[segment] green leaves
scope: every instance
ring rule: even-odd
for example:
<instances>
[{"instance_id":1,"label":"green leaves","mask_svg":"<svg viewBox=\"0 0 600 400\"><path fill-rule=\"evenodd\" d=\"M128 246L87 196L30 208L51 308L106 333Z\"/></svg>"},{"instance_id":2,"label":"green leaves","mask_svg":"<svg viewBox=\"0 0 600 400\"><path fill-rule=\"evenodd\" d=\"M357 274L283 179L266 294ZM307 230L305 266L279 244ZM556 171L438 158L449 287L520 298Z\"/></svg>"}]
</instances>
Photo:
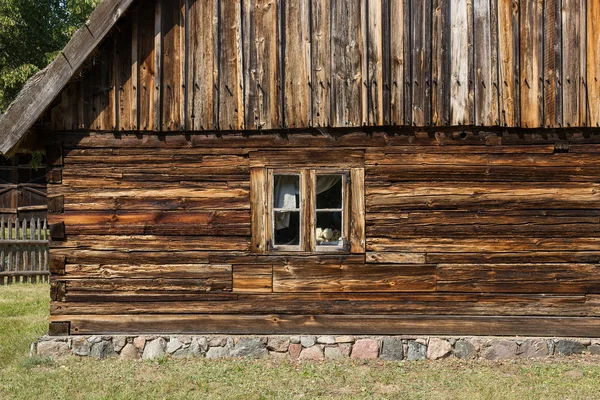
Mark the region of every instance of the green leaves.
<instances>
[{"instance_id":1,"label":"green leaves","mask_svg":"<svg viewBox=\"0 0 600 400\"><path fill-rule=\"evenodd\" d=\"M34 74L45 67L66 44L72 35L87 19L99 0L0 0L0 112L4 111L19 92L25 82Z\"/></svg>"}]
</instances>

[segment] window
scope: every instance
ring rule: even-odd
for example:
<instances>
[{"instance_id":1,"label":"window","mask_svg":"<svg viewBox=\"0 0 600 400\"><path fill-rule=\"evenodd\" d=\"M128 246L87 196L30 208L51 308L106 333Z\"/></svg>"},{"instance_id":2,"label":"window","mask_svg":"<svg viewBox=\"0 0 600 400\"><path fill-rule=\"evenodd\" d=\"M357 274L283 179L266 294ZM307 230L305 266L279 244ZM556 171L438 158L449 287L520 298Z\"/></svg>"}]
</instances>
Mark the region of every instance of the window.
<instances>
[{"instance_id":1,"label":"window","mask_svg":"<svg viewBox=\"0 0 600 400\"><path fill-rule=\"evenodd\" d=\"M281 170L276 169L268 171L268 190L270 233L267 238L268 250L291 251L342 251L348 249L348 214L349 186L350 182L349 171L324 169L311 169Z\"/></svg>"},{"instance_id":2,"label":"window","mask_svg":"<svg viewBox=\"0 0 600 400\"><path fill-rule=\"evenodd\" d=\"M332 252L353 253L365 253L364 194L364 153L356 151L342 151L333 149L326 152L319 150L300 150L258 151L250 154L250 179L252 240L251 247L253 253L280 253L291 252L314 253Z\"/></svg>"}]
</instances>

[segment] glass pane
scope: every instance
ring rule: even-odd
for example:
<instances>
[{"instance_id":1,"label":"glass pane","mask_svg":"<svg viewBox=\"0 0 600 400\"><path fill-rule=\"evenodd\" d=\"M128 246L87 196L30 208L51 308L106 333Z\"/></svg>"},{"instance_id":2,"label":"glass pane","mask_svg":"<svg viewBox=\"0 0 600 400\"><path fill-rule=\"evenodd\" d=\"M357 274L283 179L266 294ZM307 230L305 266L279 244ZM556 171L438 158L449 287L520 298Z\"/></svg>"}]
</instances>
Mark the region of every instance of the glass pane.
<instances>
[{"instance_id":1,"label":"glass pane","mask_svg":"<svg viewBox=\"0 0 600 400\"><path fill-rule=\"evenodd\" d=\"M274 175L274 191L273 195L274 203L274 208L291 209L299 209L300 207L299 175Z\"/></svg>"},{"instance_id":2,"label":"glass pane","mask_svg":"<svg viewBox=\"0 0 600 400\"><path fill-rule=\"evenodd\" d=\"M300 245L300 212L275 212L275 245Z\"/></svg>"},{"instance_id":3,"label":"glass pane","mask_svg":"<svg viewBox=\"0 0 600 400\"><path fill-rule=\"evenodd\" d=\"M316 184L317 202L316 209L342 209L342 175L318 175Z\"/></svg>"},{"instance_id":4,"label":"glass pane","mask_svg":"<svg viewBox=\"0 0 600 400\"><path fill-rule=\"evenodd\" d=\"M341 238L342 226L342 212L317 212L317 220L316 237L317 245L328 245L337 246L342 244Z\"/></svg>"}]
</instances>

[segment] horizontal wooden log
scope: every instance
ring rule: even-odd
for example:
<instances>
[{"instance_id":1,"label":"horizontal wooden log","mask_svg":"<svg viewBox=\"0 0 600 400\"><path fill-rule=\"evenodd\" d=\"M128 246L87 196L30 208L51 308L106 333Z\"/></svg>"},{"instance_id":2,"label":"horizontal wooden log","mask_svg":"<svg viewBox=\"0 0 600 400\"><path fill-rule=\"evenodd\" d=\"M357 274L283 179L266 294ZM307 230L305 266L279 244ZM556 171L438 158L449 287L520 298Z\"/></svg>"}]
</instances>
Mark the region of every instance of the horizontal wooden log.
<instances>
[{"instance_id":1,"label":"horizontal wooden log","mask_svg":"<svg viewBox=\"0 0 600 400\"><path fill-rule=\"evenodd\" d=\"M524 251L514 252L510 251L502 252L487 252L477 249L473 249L473 252L428 252L425 257L427 263L431 264L446 263L458 264L481 263L487 264L494 263L594 263L600 263L600 251Z\"/></svg>"},{"instance_id":2,"label":"horizontal wooden log","mask_svg":"<svg viewBox=\"0 0 600 400\"><path fill-rule=\"evenodd\" d=\"M472 182L599 182L600 169L592 164L584 167L578 166L564 167L526 166L471 166L458 164L459 165L388 165L367 167L367 185L375 185L379 182L413 182L417 181L448 182L452 181L463 182L467 181Z\"/></svg>"},{"instance_id":3,"label":"horizontal wooden log","mask_svg":"<svg viewBox=\"0 0 600 400\"><path fill-rule=\"evenodd\" d=\"M145 234L158 235L192 236L196 235L231 236L250 236L250 216L249 211L213 211L201 212L197 211L175 212L149 212L141 213L133 212L69 212L65 214L48 217L50 223L60 220L65 223L65 230L67 235L141 235Z\"/></svg>"},{"instance_id":4,"label":"horizontal wooden log","mask_svg":"<svg viewBox=\"0 0 600 400\"><path fill-rule=\"evenodd\" d=\"M600 292L600 265L594 264L558 264L439 264L436 271L437 281L437 290L443 292L477 292L500 293L574 293L583 294Z\"/></svg>"},{"instance_id":5,"label":"horizontal wooden log","mask_svg":"<svg viewBox=\"0 0 600 400\"><path fill-rule=\"evenodd\" d=\"M366 186L366 201L368 213L388 210L433 209L497 208L528 209L593 209L600 199L600 185L589 183L523 183L517 186L513 184L503 183L488 184L467 182L457 183L422 182L414 183L390 184L386 186Z\"/></svg>"},{"instance_id":6,"label":"horizontal wooden log","mask_svg":"<svg viewBox=\"0 0 600 400\"><path fill-rule=\"evenodd\" d=\"M53 248L72 249L107 250L130 251L185 251L190 249L199 250L230 251L249 250L249 238L236 236L168 236L146 235L72 235L65 240L66 241L53 243Z\"/></svg>"},{"instance_id":7,"label":"horizontal wooden log","mask_svg":"<svg viewBox=\"0 0 600 400\"><path fill-rule=\"evenodd\" d=\"M103 315L126 314L196 314L200 313L213 314L262 314L266 313L289 314L335 314L424 315L429 314L450 315L454 314L469 315L534 316L600 316L600 305L596 296L505 294L443 293L392 293L380 294L374 293L246 294L217 294L210 292L198 294L178 294L165 293L161 294L167 301L157 295L133 296L124 296L121 292L109 293L89 293L78 292L66 294L66 302L51 302L51 315L71 315L84 314Z\"/></svg>"},{"instance_id":8,"label":"horizontal wooden log","mask_svg":"<svg viewBox=\"0 0 600 400\"><path fill-rule=\"evenodd\" d=\"M366 252L366 263L381 263L404 264L426 264L426 258L424 253L410 253L388 252Z\"/></svg>"},{"instance_id":9,"label":"horizontal wooden log","mask_svg":"<svg viewBox=\"0 0 600 400\"><path fill-rule=\"evenodd\" d=\"M459 238L437 237L435 238L406 238L400 239L378 238L367 238L367 251L385 251L427 253L459 253L506 252L539 251L557 252L570 251L585 251L600 252L600 238L472 238Z\"/></svg>"},{"instance_id":10,"label":"horizontal wooden log","mask_svg":"<svg viewBox=\"0 0 600 400\"><path fill-rule=\"evenodd\" d=\"M211 252L194 249L194 250L187 249L182 251L152 251L147 249L138 251L110 249L93 250L77 248L51 248L52 255L61 256L66 257L66 264L78 264L91 265L96 264L117 265L129 265L133 266L150 264L154 265L169 264L207 264L211 263L209 259ZM212 263L213 264L227 264L222 262Z\"/></svg>"},{"instance_id":11,"label":"horizontal wooden log","mask_svg":"<svg viewBox=\"0 0 600 400\"><path fill-rule=\"evenodd\" d=\"M65 158L65 165L78 165L91 167L108 166L106 167L151 165L164 167L171 165L191 168L195 167L200 168L213 168L215 167L230 168L234 167L243 168L248 164L248 158L243 156L226 154L212 155L208 155L202 154L202 150L189 151L191 149L182 149L175 151L156 151L133 154L128 154L123 151L113 154L120 149L109 149L111 154L100 155L96 155L87 150L71 150Z\"/></svg>"},{"instance_id":12,"label":"horizontal wooden log","mask_svg":"<svg viewBox=\"0 0 600 400\"><path fill-rule=\"evenodd\" d=\"M123 278L103 279L86 279L66 280L66 292L115 292L142 293L149 291L154 293L161 292L174 292L181 293L190 292L231 291L232 287L231 272L224 274L217 270L214 276L202 278L187 278L183 279L157 278L148 279L144 278L127 279Z\"/></svg>"},{"instance_id":13,"label":"horizontal wooden log","mask_svg":"<svg viewBox=\"0 0 600 400\"><path fill-rule=\"evenodd\" d=\"M364 152L359 150L334 150L308 149L294 149L283 151L257 151L249 153L250 163L250 167L263 167L286 168L300 167L303 168L309 167L360 168L364 167Z\"/></svg>"},{"instance_id":14,"label":"horizontal wooden log","mask_svg":"<svg viewBox=\"0 0 600 400\"><path fill-rule=\"evenodd\" d=\"M273 292L395 292L418 291L435 291L435 266L425 265L396 265L392 264L352 265L339 264L315 265L308 263L293 262L286 265L273 265Z\"/></svg>"},{"instance_id":15,"label":"horizontal wooden log","mask_svg":"<svg viewBox=\"0 0 600 400\"><path fill-rule=\"evenodd\" d=\"M167 264L155 265L151 264L135 265L110 265L100 264L94 265L66 264L65 269L66 277L63 279L70 280L80 279L85 280L107 280L119 278L138 279L168 278L173 279L207 279L218 277L224 280L231 279L232 265L196 264Z\"/></svg>"},{"instance_id":16,"label":"horizontal wooden log","mask_svg":"<svg viewBox=\"0 0 600 400\"><path fill-rule=\"evenodd\" d=\"M235 265L233 268L233 292L271 292L273 288L273 268L270 264L265 266L259 265Z\"/></svg>"},{"instance_id":17,"label":"horizontal wooden log","mask_svg":"<svg viewBox=\"0 0 600 400\"><path fill-rule=\"evenodd\" d=\"M387 165L400 166L456 166L473 167L477 166L514 167L586 167L597 165L600 160L600 154L573 154L569 153L547 154L469 154L465 155L461 154L460 146L456 147L457 154L425 154L403 153L388 153L387 148L383 154L377 154L374 148L366 157L365 163L366 167ZM507 150L512 147L506 146Z\"/></svg>"},{"instance_id":18,"label":"horizontal wooden log","mask_svg":"<svg viewBox=\"0 0 600 400\"><path fill-rule=\"evenodd\" d=\"M486 317L464 316L425 316L315 315L289 316L277 315L198 315L121 315L99 316L89 315L67 316L51 316L51 322L71 321L71 334L100 334L108 332L127 334L177 333L196 334L202 333L235 334L339 334L392 335L410 334L429 335L482 335L569 336L593 337L600 336L600 318L556 317Z\"/></svg>"}]
</instances>

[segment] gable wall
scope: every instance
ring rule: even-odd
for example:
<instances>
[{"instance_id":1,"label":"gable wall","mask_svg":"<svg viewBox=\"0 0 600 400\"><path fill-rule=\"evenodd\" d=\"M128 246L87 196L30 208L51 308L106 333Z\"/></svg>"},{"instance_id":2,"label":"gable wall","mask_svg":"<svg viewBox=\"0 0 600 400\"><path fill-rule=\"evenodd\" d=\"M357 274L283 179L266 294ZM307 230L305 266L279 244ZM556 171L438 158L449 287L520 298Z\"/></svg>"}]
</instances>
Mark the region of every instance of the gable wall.
<instances>
[{"instance_id":1,"label":"gable wall","mask_svg":"<svg viewBox=\"0 0 600 400\"><path fill-rule=\"evenodd\" d=\"M194 131L278 129L283 128L376 126L386 125L427 126L594 127L600 124L600 38L596 25L600 12L597 2L581 0L568 1L454 0L381 0L377 1L305 0L294 1L272 0L141 0L126 13L83 70L63 92L44 122L56 130Z\"/></svg>"},{"instance_id":2,"label":"gable wall","mask_svg":"<svg viewBox=\"0 0 600 400\"><path fill-rule=\"evenodd\" d=\"M48 193L65 207L54 207L49 222L64 225L64 240L53 234L51 323L69 322L71 334L154 332L271 333L488 334L599 336L600 253L598 197L599 136L573 132L426 132L410 131L358 132L329 135L298 133L292 135L272 134L187 135L175 134L54 133L53 140L62 147L62 156L48 162L55 165ZM365 151L366 252L346 255L272 255L251 253L251 236L249 152L257 150L322 149L331 148Z\"/></svg>"}]
</instances>

